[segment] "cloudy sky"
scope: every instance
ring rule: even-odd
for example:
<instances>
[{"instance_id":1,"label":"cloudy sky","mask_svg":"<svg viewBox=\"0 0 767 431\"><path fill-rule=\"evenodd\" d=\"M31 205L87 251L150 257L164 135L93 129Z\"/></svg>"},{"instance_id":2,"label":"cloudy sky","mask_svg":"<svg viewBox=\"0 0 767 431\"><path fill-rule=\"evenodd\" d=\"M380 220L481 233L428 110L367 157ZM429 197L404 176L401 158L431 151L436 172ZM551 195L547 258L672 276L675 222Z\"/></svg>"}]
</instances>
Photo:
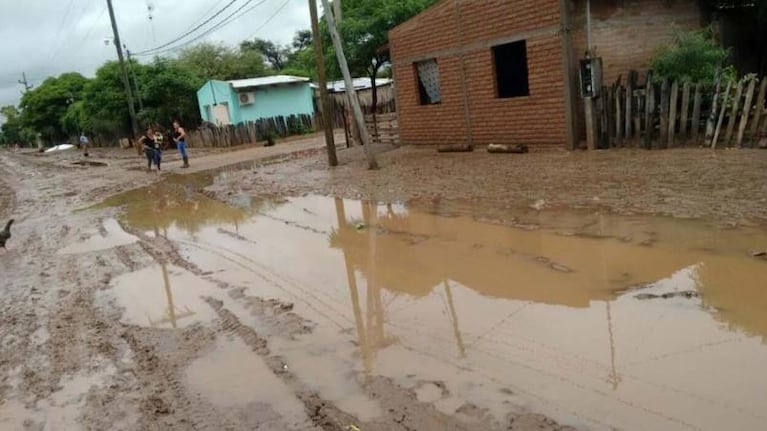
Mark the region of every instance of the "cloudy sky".
<instances>
[{"instance_id":1,"label":"cloudy sky","mask_svg":"<svg viewBox=\"0 0 767 431\"><path fill-rule=\"evenodd\" d=\"M23 87L18 83L24 71L30 83L37 85L47 77L70 71L77 71L90 77L104 61L116 58L116 52L113 45L105 45L105 39L111 40L112 33L105 0L0 0L0 106L18 103ZM234 45L242 40L254 37L289 43L296 31L310 27L307 0L112 0L122 40L132 52L140 52L163 45L177 38L212 16L227 4L232 3L230 7L189 37L169 46L170 48L196 37L215 24L223 20L239 9L228 25L203 37L199 41L215 41ZM154 19L149 20L149 8Z\"/></svg>"}]
</instances>

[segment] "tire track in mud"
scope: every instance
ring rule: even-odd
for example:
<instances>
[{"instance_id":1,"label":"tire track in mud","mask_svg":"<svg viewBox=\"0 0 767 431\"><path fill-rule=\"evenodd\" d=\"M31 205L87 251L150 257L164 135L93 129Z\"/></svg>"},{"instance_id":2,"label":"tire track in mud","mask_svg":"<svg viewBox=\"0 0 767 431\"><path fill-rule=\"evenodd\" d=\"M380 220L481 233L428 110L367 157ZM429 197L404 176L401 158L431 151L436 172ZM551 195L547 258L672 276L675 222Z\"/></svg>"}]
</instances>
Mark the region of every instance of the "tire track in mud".
<instances>
[{"instance_id":1,"label":"tire track in mud","mask_svg":"<svg viewBox=\"0 0 767 431\"><path fill-rule=\"evenodd\" d=\"M303 404L306 413L315 425L325 431L345 431L351 429L349 425L356 425L367 431L416 431L437 429L445 431L466 431L479 429L477 422L482 422L482 429L490 430L501 429L499 424L489 424L487 415L479 416L466 423L437 411L433 405L419 402L414 392L400 387L388 378L380 377L368 377L362 388L370 398L380 402L384 412L381 418L371 422L362 422L350 414L337 407L333 402L323 399L317 392L310 389L285 367L285 359L272 353L269 348L267 339L250 327L241 323L239 318L216 299L208 297L203 299L217 312L219 319L217 333L237 336L257 354L262 357L271 371L291 389Z\"/></svg>"},{"instance_id":2,"label":"tire track in mud","mask_svg":"<svg viewBox=\"0 0 767 431\"><path fill-rule=\"evenodd\" d=\"M190 394L183 382L183 370L200 352L211 346L215 339L214 333L199 324L179 331L165 330L161 331L143 328L131 328L123 333L122 337L134 353L135 369L141 388L139 429L144 430L204 430L216 431L242 428L199 395Z\"/></svg>"}]
</instances>

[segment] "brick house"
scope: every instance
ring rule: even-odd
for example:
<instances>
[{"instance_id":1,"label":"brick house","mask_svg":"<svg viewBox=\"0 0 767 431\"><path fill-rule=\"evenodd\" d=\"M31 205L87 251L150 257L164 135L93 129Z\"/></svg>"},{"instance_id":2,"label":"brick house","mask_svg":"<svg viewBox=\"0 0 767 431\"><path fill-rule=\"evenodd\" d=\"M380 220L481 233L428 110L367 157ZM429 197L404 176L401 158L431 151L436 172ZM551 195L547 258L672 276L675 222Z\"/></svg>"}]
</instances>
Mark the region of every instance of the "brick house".
<instances>
[{"instance_id":1,"label":"brick house","mask_svg":"<svg viewBox=\"0 0 767 431\"><path fill-rule=\"evenodd\" d=\"M404 143L419 144L460 143L520 143L574 147L583 135L580 100L577 88L577 62L587 51L585 0L442 0L420 14L390 31L389 37L399 116L400 134ZM631 69L645 71L656 48L671 39L676 28L699 28L703 21L697 0L591 0L591 43L594 54L602 57L604 82L611 83Z\"/></svg>"}]
</instances>

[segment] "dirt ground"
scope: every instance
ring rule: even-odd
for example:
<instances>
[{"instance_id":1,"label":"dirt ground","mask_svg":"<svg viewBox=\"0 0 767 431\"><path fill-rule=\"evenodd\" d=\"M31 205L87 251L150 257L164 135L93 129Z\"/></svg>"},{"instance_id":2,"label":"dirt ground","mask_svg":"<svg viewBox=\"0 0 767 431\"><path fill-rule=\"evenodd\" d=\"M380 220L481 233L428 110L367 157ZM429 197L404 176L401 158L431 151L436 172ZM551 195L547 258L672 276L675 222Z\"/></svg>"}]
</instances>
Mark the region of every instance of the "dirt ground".
<instances>
[{"instance_id":1,"label":"dirt ground","mask_svg":"<svg viewBox=\"0 0 767 431\"><path fill-rule=\"evenodd\" d=\"M374 421L356 417L302 382L280 351L272 348L273 337L311 336L313 322L292 311L292 304L245 294L240 287L217 278L188 261L176 242L127 227L117 236L108 223L120 209L82 210L118 193L155 183L169 177L143 171L143 161L129 150L94 149L90 160L106 166L72 164L82 159L75 153L53 155L0 153L0 216L18 220L7 250L0 252L0 428L12 430L82 429L151 430L293 429L352 430L571 430L535 412L516 410L502 421L489 421L479 407L466 403L450 416L419 400L417 392L382 376L364 383L364 392L384 405L383 415ZM563 208L602 209L618 213L662 214L685 218L701 218L724 224L762 225L767 219L767 151L705 151L701 150L581 152L547 151L523 155L437 154L433 148L379 148L380 171L367 171L359 148L338 150L343 165L328 171L319 138L315 136L267 148L245 148L232 151L192 151L192 169L181 170L177 155L167 154L166 172L188 175L235 165L209 185L202 181L206 196L234 204L241 195L297 196L311 194L425 205L443 201L451 211L473 213L483 207L486 217L513 219L526 211ZM183 270L219 288L221 295L202 298L212 317L211 324L197 324L177 329L147 327L123 322L118 309L98 299L120 277L155 265L174 275ZM188 370L203 366L222 345L254 353L261 366L255 370L261 398L236 407L201 396L188 381ZM254 326L232 310L233 302L263 323ZM66 253L66 245L81 242L91 244L86 253ZM284 393L289 402L278 406L269 400L272 393ZM87 242L95 236L106 242Z\"/></svg>"}]
</instances>

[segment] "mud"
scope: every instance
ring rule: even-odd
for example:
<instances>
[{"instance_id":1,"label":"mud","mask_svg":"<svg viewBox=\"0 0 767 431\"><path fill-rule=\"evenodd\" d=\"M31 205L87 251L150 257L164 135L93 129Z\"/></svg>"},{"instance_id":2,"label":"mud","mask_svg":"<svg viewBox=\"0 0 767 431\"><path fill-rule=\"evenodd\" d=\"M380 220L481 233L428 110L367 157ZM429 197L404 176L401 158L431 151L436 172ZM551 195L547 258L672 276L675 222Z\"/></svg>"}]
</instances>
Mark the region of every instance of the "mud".
<instances>
[{"instance_id":1,"label":"mud","mask_svg":"<svg viewBox=\"0 0 767 431\"><path fill-rule=\"evenodd\" d=\"M750 168L763 166L762 159L721 152L718 187L732 187L737 176L753 181L734 194L717 188L708 192L724 201L705 212L697 181L680 180L676 195L689 215L711 216L699 221L639 214L665 212L660 204L623 212L612 197L595 201L588 191L557 192L545 179L510 191L489 180L502 172L473 172L488 188L474 188L475 197L447 175L445 195L428 193L411 162L428 170L451 159L459 175L458 157L429 162L420 150L406 149L380 156L391 164L373 177L354 162L327 174L319 168L315 140L258 150L255 161L236 160L254 150L213 154L196 160L197 170L217 169L183 176L173 161L163 176L132 170L141 159L108 159L111 169L34 156L0 155L6 206L20 222L7 252L0 252L3 289L0 295L0 429L145 429L384 430L759 429L764 422L767 346L766 262L752 254L767 245L767 234L749 200L760 186ZM537 166L540 178L558 178L541 167L562 155L530 153L529 170ZM324 197L332 194L383 197L385 202ZM636 193L640 204L650 202L658 190ZM661 170L671 171L669 160L655 159ZM669 153L693 158L692 150ZM344 150L342 161L355 152Z\"/></svg>"}]
</instances>

